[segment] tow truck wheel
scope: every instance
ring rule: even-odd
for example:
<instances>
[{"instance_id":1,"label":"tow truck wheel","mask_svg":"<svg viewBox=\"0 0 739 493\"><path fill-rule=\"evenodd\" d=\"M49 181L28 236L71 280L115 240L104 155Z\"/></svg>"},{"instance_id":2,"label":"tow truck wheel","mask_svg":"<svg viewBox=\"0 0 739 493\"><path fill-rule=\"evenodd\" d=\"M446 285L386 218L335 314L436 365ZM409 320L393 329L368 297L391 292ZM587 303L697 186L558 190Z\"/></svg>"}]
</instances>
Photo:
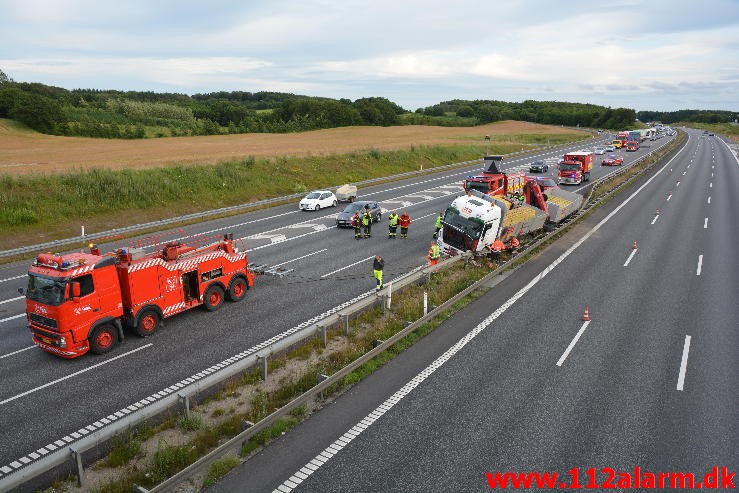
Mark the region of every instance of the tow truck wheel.
<instances>
[{"instance_id":1,"label":"tow truck wheel","mask_svg":"<svg viewBox=\"0 0 739 493\"><path fill-rule=\"evenodd\" d=\"M115 347L118 341L117 330L112 324L103 324L94 329L89 337L90 349L94 354L103 354L108 352Z\"/></svg>"},{"instance_id":2,"label":"tow truck wheel","mask_svg":"<svg viewBox=\"0 0 739 493\"><path fill-rule=\"evenodd\" d=\"M151 335L156 331L160 324L160 317L153 309L146 309L139 317L138 325L135 327L135 331L139 336L144 337Z\"/></svg>"},{"instance_id":3,"label":"tow truck wheel","mask_svg":"<svg viewBox=\"0 0 739 493\"><path fill-rule=\"evenodd\" d=\"M215 311L219 309L223 303L224 295L223 289L220 286L214 285L207 289L204 295L204 305L207 311Z\"/></svg>"},{"instance_id":4,"label":"tow truck wheel","mask_svg":"<svg viewBox=\"0 0 739 493\"><path fill-rule=\"evenodd\" d=\"M237 302L242 300L246 297L247 285L246 280L242 277L236 277L230 283L227 295L230 301Z\"/></svg>"}]
</instances>

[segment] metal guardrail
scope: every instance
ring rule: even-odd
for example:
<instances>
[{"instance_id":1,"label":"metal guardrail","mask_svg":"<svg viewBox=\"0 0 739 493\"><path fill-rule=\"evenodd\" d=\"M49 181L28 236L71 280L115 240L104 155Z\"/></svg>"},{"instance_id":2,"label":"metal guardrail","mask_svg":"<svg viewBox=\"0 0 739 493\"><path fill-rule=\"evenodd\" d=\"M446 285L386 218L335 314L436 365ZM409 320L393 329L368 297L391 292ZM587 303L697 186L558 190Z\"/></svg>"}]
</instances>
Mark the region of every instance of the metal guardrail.
<instances>
[{"instance_id":1,"label":"metal guardrail","mask_svg":"<svg viewBox=\"0 0 739 493\"><path fill-rule=\"evenodd\" d=\"M102 232L87 234L83 236L62 239L0 251L0 258L53 249L82 241L87 241L169 225L196 219L201 219L242 210L250 209L283 202L294 199L303 197L305 193L298 193L251 202L195 213L113 229ZM476 159L420 170L416 170L383 177L374 178L357 182L351 184L361 187L393 181L418 175L435 173L475 163L482 159ZM588 138L566 144L555 145L543 148L524 150L508 154L507 156L515 156L530 153L536 153L561 147L563 148L577 143L593 140ZM339 186L327 187L335 191Z\"/></svg>"}]
</instances>

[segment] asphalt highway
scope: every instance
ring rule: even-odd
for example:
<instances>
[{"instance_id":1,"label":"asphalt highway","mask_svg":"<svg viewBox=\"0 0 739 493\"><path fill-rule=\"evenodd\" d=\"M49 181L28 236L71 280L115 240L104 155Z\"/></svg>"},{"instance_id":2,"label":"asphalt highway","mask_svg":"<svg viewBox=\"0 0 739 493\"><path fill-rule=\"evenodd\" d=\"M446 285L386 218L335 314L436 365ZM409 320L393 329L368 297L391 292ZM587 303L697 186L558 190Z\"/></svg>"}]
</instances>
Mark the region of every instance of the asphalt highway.
<instances>
[{"instance_id":1,"label":"asphalt highway","mask_svg":"<svg viewBox=\"0 0 739 493\"><path fill-rule=\"evenodd\" d=\"M370 239L355 241L351 230L336 230L333 219L340 208L309 212L297 212L297 203L206 222L186 228L185 236L234 234L237 238L245 237L250 262L295 269L290 276L280 279L262 275L241 304L227 304L215 314L195 309L165 320L163 329L143 340L130 333L113 352L100 356L89 354L73 360L62 359L34 348L25 324L24 301L16 289L24 285L28 262L17 262L0 266L0 377L3 383L0 393L0 474L9 472L5 466L83 428L127 406L306 321L322 315L338 305L372 290L371 256L378 253L386 259L386 280L392 279L424 263L433 232L434 218L459 192L462 178L481 169L481 163L476 165L361 189L360 199L377 200L385 210L407 210L413 218L409 240L386 239L386 213ZM504 171L528 169L529 162L541 158L553 160L564 152L560 150L504 161ZM660 139L636 153L624 153L627 162L666 143L669 139ZM593 179L615 170L608 168L594 167ZM167 239L184 236L176 230ZM574 151L583 147L582 143L567 148ZM705 269L711 264L707 252Z\"/></svg>"},{"instance_id":2,"label":"asphalt highway","mask_svg":"<svg viewBox=\"0 0 739 493\"><path fill-rule=\"evenodd\" d=\"M739 266L733 257L739 230L734 211L739 204L739 162L719 140L689 130L689 140L682 151L588 217L563 238L441 325L437 330L223 478L212 492L344 492L487 491L498 473L558 472L553 488L570 489L575 467L582 485L589 484L588 468L595 474L592 489L605 489L612 468L614 485L639 469L646 473L693 473L699 482L717 466L720 486L722 466L736 473L739 463L739 421L736 386L739 376L739 307L736 302ZM627 487L647 491L631 482ZM590 320L582 320L587 306Z\"/></svg>"}]
</instances>

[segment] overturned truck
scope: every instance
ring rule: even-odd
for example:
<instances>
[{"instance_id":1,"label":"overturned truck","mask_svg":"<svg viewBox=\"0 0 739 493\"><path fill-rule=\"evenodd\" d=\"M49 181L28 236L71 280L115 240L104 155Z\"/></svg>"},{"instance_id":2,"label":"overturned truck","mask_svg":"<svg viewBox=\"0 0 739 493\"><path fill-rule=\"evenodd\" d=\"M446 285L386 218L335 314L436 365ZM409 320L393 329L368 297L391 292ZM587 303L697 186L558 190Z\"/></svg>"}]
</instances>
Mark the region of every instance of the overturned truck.
<instances>
[{"instance_id":1,"label":"overturned truck","mask_svg":"<svg viewBox=\"0 0 739 493\"><path fill-rule=\"evenodd\" d=\"M468 176L463 183L466 194L455 199L445 212L439 244L444 252L451 255L467 251L484 254L491 250L496 241L506 245L518 237L543 229L546 224L560 223L575 213L581 206L583 199L581 195L558 188L551 179L525 176L525 173L503 173L500 168L502 155L484 156L485 166L482 175Z\"/></svg>"}]
</instances>

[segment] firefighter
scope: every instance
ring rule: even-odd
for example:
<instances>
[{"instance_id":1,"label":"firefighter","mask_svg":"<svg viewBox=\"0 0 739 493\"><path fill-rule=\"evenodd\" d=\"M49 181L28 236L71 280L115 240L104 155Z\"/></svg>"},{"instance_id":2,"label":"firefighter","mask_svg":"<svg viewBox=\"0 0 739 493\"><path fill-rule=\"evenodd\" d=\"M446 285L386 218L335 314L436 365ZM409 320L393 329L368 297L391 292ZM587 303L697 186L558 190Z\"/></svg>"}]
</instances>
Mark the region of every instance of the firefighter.
<instances>
[{"instance_id":1,"label":"firefighter","mask_svg":"<svg viewBox=\"0 0 739 493\"><path fill-rule=\"evenodd\" d=\"M399 218L400 229L401 227L400 235L401 239L407 238L408 228L411 222L411 218L405 210Z\"/></svg>"},{"instance_id":2,"label":"firefighter","mask_svg":"<svg viewBox=\"0 0 739 493\"><path fill-rule=\"evenodd\" d=\"M362 236L361 230L362 222L358 211L351 217L351 224L354 230L355 239L359 240Z\"/></svg>"},{"instance_id":3,"label":"firefighter","mask_svg":"<svg viewBox=\"0 0 739 493\"><path fill-rule=\"evenodd\" d=\"M388 238L395 239L396 237L399 220L399 216L397 215L396 211L392 211L388 217L389 225L389 229Z\"/></svg>"},{"instance_id":4,"label":"firefighter","mask_svg":"<svg viewBox=\"0 0 739 493\"><path fill-rule=\"evenodd\" d=\"M431 266L437 265L439 261L441 252L440 253L440 248L436 241L432 242L429 250L427 256Z\"/></svg>"},{"instance_id":5,"label":"firefighter","mask_svg":"<svg viewBox=\"0 0 739 493\"><path fill-rule=\"evenodd\" d=\"M520 244L518 239L514 236L510 241L508 245L508 250L514 253L516 252Z\"/></svg>"},{"instance_id":6,"label":"firefighter","mask_svg":"<svg viewBox=\"0 0 739 493\"><path fill-rule=\"evenodd\" d=\"M384 260L381 256L375 255L373 263L373 273L376 280L376 291L380 291L383 285L382 278L383 278Z\"/></svg>"},{"instance_id":7,"label":"firefighter","mask_svg":"<svg viewBox=\"0 0 739 493\"><path fill-rule=\"evenodd\" d=\"M364 231L364 237L367 238L371 237L372 217L369 206L365 206L365 210L362 216L361 220Z\"/></svg>"},{"instance_id":8,"label":"firefighter","mask_svg":"<svg viewBox=\"0 0 739 493\"><path fill-rule=\"evenodd\" d=\"M435 234L434 232L433 237L435 240L438 236L438 234L442 227L443 214L444 213L440 212L436 219L435 226Z\"/></svg>"}]
</instances>

